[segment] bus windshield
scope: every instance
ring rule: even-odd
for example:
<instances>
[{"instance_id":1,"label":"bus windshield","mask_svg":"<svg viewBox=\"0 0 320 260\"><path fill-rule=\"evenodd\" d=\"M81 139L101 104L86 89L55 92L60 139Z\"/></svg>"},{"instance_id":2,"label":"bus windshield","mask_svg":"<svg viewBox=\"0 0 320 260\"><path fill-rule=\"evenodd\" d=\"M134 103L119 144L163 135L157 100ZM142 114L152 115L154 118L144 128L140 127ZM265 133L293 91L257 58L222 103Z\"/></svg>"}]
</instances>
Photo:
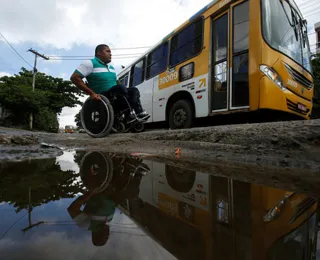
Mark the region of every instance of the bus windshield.
<instances>
[{"instance_id":1,"label":"bus windshield","mask_svg":"<svg viewBox=\"0 0 320 260\"><path fill-rule=\"evenodd\" d=\"M273 48L281 52L298 63L311 73L310 58L310 48L306 31L307 31L306 25L303 23L302 16L296 4L291 0L262 0L262 25L263 35L268 44Z\"/></svg>"},{"instance_id":2,"label":"bus windshield","mask_svg":"<svg viewBox=\"0 0 320 260\"><path fill-rule=\"evenodd\" d=\"M268 252L268 260L277 260L288 259L295 260L308 259L312 259L312 252L316 245L316 225L317 221L316 216L316 212L312 216L299 227L275 242Z\"/></svg>"}]
</instances>

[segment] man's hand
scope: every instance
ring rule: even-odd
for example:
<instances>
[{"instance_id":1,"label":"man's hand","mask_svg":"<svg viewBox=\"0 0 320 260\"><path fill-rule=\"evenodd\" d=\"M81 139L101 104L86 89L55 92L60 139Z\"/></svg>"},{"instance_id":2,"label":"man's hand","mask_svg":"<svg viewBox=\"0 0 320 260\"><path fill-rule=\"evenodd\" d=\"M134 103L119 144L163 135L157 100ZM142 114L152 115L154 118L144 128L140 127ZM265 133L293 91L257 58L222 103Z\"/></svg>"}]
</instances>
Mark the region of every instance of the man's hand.
<instances>
[{"instance_id":1,"label":"man's hand","mask_svg":"<svg viewBox=\"0 0 320 260\"><path fill-rule=\"evenodd\" d=\"M90 95L91 99L94 100L101 100L100 96L98 94L94 93Z\"/></svg>"},{"instance_id":2,"label":"man's hand","mask_svg":"<svg viewBox=\"0 0 320 260\"><path fill-rule=\"evenodd\" d=\"M94 93L88 86L88 84L83 82L83 76L76 72L74 72L71 77L70 79L72 82L74 84L81 90L85 92L86 94L90 95L91 99L96 100L100 100L100 96Z\"/></svg>"}]
</instances>

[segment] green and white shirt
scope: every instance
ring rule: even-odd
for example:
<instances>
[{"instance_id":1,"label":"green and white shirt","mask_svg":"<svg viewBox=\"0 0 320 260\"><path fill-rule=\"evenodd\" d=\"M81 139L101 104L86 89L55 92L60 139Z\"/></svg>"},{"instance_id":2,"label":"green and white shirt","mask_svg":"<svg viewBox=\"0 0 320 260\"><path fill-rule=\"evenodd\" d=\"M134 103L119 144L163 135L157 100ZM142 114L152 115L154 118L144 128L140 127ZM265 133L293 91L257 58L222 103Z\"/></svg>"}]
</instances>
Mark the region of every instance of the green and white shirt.
<instances>
[{"instance_id":1,"label":"green and white shirt","mask_svg":"<svg viewBox=\"0 0 320 260\"><path fill-rule=\"evenodd\" d=\"M80 65L75 71L86 78L88 82L88 87L94 91L95 93L100 94L111 89L113 86L117 85L117 77L116 72L113 66L106 64L98 58L96 57L90 60L83 61Z\"/></svg>"}]
</instances>

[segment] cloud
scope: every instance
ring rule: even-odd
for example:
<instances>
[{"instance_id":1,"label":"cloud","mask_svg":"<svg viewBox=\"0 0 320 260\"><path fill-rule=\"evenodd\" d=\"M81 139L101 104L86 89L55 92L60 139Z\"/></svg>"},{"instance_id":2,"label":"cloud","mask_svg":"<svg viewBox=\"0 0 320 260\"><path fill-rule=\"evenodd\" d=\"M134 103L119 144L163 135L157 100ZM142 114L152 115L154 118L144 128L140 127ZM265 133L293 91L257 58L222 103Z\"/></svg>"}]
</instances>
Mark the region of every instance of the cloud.
<instances>
[{"instance_id":1,"label":"cloud","mask_svg":"<svg viewBox=\"0 0 320 260\"><path fill-rule=\"evenodd\" d=\"M5 72L0 72L0 77L9 76L7 77L13 76L9 73Z\"/></svg>"},{"instance_id":2,"label":"cloud","mask_svg":"<svg viewBox=\"0 0 320 260\"><path fill-rule=\"evenodd\" d=\"M50 75L50 69L48 68L44 68L40 70L39 71L48 75Z\"/></svg>"},{"instance_id":3,"label":"cloud","mask_svg":"<svg viewBox=\"0 0 320 260\"><path fill-rule=\"evenodd\" d=\"M70 76L68 76L68 74L64 72L60 73L58 77L64 79L65 80L69 80Z\"/></svg>"},{"instance_id":4,"label":"cloud","mask_svg":"<svg viewBox=\"0 0 320 260\"><path fill-rule=\"evenodd\" d=\"M31 0L27 1L23 1L17 5L15 1L6 1L1 5L0 14L0 30L8 39L13 44L28 42L36 44L43 47L53 47L63 49L71 50L74 46L82 44L93 47L100 43L108 43L112 48L142 46L148 46L153 45L162 40L165 36L204 6L210 2L210 0L199 0L195 1L187 0L152 0L154 1L144 0L135 1L129 0L111 0L107 1L71 0L67 1L61 0ZM117 63L128 64L132 59L131 57L127 59L118 59ZM309 17L310 19L309 24L313 24L316 16ZM132 53L137 53L141 50L133 50ZM297 0L298 5L302 3L302 0ZM89 55L83 54L79 53L79 55Z\"/></svg>"},{"instance_id":5,"label":"cloud","mask_svg":"<svg viewBox=\"0 0 320 260\"><path fill-rule=\"evenodd\" d=\"M147 236L142 236L140 232L135 232L128 228L122 228L118 231L113 232L111 227L111 233L108 241L103 247L96 247L92 245L90 232L88 231L77 236L73 236L73 231L76 235L77 230L73 228L68 230L68 232L62 231L48 231L44 234L39 233L44 228L42 226L36 230L39 232L29 236L28 239L20 240L15 240L8 238L4 238L0 243L0 255L1 259L45 259L49 260L62 259L75 259L79 260L92 259L117 259L148 260L146 259L162 260L166 259L170 260L176 259L167 250Z\"/></svg>"},{"instance_id":6,"label":"cloud","mask_svg":"<svg viewBox=\"0 0 320 260\"><path fill-rule=\"evenodd\" d=\"M56 158L56 162L59 164L62 171L69 171L67 170L73 171L76 173L80 172L79 171L79 167L77 163L75 162L74 161L74 157L76 154L76 152L72 151L64 151L64 153L60 156Z\"/></svg>"},{"instance_id":7,"label":"cloud","mask_svg":"<svg viewBox=\"0 0 320 260\"><path fill-rule=\"evenodd\" d=\"M61 113L59 117L58 115L59 125L59 126L63 128L67 125L71 125L76 126L74 119L74 117L80 110L81 108L78 104L77 106L72 108L68 107L65 107L63 108Z\"/></svg>"},{"instance_id":8,"label":"cloud","mask_svg":"<svg viewBox=\"0 0 320 260\"><path fill-rule=\"evenodd\" d=\"M46 0L45 3L41 0L33 0L31 1L23 1L18 5L13 1L8 1L3 4L0 11L0 29L7 37L11 43L33 42L39 45L44 45L53 46L59 48L71 49L76 44L85 44L93 47L99 43L107 43L112 46L123 47L128 47L142 45L152 45L159 41L175 27L179 25L183 20L185 12L175 12L178 6L177 1L166 0L162 1L153 1L143 0L139 1L123 0L98 1L78 0L65 1L63 0ZM209 2L208 0L198 0L196 4L197 8L191 12L193 13L199 10L199 5L203 6ZM190 6L194 5L190 0ZM180 10L185 6L181 5Z\"/></svg>"}]
</instances>

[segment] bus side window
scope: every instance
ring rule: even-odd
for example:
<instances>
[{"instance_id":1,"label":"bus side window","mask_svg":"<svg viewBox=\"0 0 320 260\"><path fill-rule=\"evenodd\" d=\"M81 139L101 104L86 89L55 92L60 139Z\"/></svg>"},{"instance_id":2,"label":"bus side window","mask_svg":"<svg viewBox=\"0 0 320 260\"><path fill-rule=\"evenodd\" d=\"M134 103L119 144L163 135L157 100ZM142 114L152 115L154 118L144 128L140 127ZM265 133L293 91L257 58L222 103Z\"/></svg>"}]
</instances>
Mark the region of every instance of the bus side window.
<instances>
[{"instance_id":1,"label":"bus side window","mask_svg":"<svg viewBox=\"0 0 320 260\"><path fill-rule=\"evenodd\" d=\"M147 80L159 74L165 70L166 68L167 63L168 47L168 43L165 43L161 45L151 53L148 56L147 62L146 77Z\"/></svg>"},{"instance_id":2,"label":"bus side window","mask_svg":"<svg viewBox=\"0 0 320 260\"><path fill-rule=\"evenodd\" d=\"M171 40L170 63L169 61L170 68L189 59L199 54L201 51L203 43L203 19L201 18L191 24L180 32L173 36Z\"/></svg>"},{"instance_id":3,"label":"bus side window","mask_svg":"<svg viewBox=\"0 0 320 260\"><path fill-rule=\"evenodd\" d=\"M131 71L130 83L130 87L132 87L136 86L140 84L144 81L145 61L144 57L143 59L139 61L134 65L132 66Z\"/></svg>"},{"instance_id":4,"label":"bus side window","mask_svg":"<svg viewBox=\"0 0 320 260\"><path fill-rule=\"evenodd\" d=\"M128 83L128 73L126 74L119 79L120 83L125 86L127 87Z\"/></svg>"}]
</instances>

